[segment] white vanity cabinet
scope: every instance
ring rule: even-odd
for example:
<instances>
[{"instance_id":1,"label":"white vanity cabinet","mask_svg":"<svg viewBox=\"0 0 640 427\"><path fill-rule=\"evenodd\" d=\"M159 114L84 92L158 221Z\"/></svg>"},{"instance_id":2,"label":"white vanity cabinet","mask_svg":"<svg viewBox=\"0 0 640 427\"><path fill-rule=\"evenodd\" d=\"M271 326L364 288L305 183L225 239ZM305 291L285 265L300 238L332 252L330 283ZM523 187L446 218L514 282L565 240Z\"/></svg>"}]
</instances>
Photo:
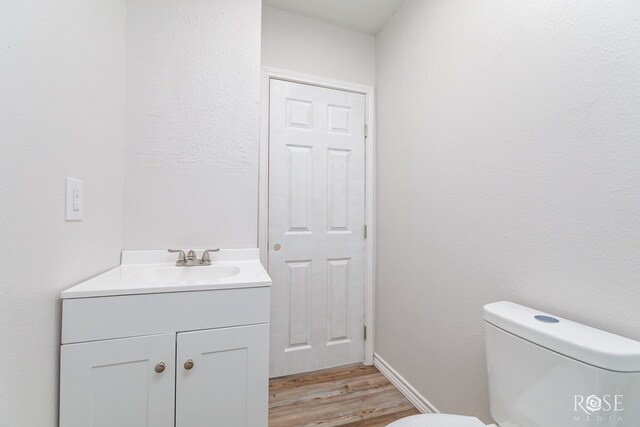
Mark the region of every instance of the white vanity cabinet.
<instances>
[{"instance_id":1,"label":"white vanity cabinet","mask_svg":"<svg viewBox=\"0 0 640 427\"><path fill-rule=\"evenodd\" d=\"M63 345L61 351L61 390L60 427L89 427L142 426L172 427L174 423L175 377L175 335L171 334ZM155 371L155 366L161 366L164 362L164 371L159 373Z\"/></svg>"},{"instance_id":2,"label":"white vanity cabinet","mask_svg":"<svg viewBox=\"0 0 640 427\"><path fill-rule=\"evenodd\" d=\"M269 325L250 326L183 333L177 335L177 356L178 364L176 380L176 425L180 427L201 427L205 425L215 425L233 427L267 426L268 386L268 347ZM193 368L185 369L192 365L184 366L192 361Z\"/></svg>"},{"instance_id":3,"label":"white vanity cabinet","mask_svg":"<svg viewBox=\"0 0 640 427\"><path fill-rule=\"evenodd\" d=\"M193 427L211 426L230 427L268 427L269 278L260 265L263 275L257 280L255 274L247 276L246 283L220 283L213 285L191 287L184 291L173 288L171 292L160 292L166 288L150 288L130 294L113 291L113 282L106 293L90 289L97 284L79 286L63 293L63 312L60 381L60 427ZM131 271L120 271L112 277L126 278Z\"/></svg>"}]
</instances>

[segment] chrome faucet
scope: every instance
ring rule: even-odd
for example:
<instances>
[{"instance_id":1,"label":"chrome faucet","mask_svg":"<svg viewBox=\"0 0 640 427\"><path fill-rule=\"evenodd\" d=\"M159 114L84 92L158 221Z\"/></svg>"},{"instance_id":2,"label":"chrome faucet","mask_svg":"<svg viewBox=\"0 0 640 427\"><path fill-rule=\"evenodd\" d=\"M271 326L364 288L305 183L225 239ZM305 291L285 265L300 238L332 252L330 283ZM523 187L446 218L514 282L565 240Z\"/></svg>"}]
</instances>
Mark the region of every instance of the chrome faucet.
<instances>
[{"instance_id":1,"label":"chrome faucet","mask_svg":"<svg viewBox=\"0 0 640 427\"><path fill-rule=\"evenodd\" d=\"M176 262L176 266L206 266L211 265L210 253L217 252L221 249L211 249L205 250L203 254L201 259L198 259L195 250L189 250L185 255L185 251L183 250L168 249L168 253L178 253L178 259Z\"/></svg>"}]
</instances>

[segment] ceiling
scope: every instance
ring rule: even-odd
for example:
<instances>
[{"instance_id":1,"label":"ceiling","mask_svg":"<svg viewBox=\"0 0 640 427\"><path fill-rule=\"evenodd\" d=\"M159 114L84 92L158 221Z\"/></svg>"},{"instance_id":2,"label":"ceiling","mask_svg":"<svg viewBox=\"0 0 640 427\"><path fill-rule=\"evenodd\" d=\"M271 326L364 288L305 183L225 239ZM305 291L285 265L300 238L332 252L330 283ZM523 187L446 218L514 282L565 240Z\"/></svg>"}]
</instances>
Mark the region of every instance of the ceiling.
<instances>
[{"instance_id":1,"label":"ceiling","mask_svg":"<svg viewBox=\"0 0 640 427\"><path fill-rule=\"evenodd\" d=\"M392 15L403 0L263 0L264 4L324 20L349 28L373 34L377 33Z\"/></svg>"}]
</instances>

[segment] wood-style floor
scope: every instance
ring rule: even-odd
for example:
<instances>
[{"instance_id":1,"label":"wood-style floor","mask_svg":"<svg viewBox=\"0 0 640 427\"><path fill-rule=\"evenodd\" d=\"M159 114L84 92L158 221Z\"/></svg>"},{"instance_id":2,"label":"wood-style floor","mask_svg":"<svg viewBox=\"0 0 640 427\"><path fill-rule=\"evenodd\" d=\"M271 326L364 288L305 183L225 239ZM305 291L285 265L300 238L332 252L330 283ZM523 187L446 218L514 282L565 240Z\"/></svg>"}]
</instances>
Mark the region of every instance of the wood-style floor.
<instances>
[{"instance_id":1,"label":"wood-style floor","mask_svg":"<svg viewBox=\"0 0 640 427\"><path fill-rule=\"evenodd\" d=\"M360 365L348 366L272 379L270 383L269 427L338 426L361 427L382 427L398 419L419 413L412 405L375 367Z\"/></svg>"}]
</instances>

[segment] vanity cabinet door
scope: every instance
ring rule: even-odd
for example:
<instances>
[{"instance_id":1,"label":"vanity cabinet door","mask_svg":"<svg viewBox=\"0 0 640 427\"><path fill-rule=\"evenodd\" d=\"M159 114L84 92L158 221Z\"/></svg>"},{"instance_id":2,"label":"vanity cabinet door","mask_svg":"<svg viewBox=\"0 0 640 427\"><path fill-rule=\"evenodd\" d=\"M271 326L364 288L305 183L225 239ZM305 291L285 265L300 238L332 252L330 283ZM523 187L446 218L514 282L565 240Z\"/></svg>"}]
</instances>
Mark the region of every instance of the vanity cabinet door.
<instances>
[{"instance_id":1,"label":"vanity cabinet door","mask_svg":"<svg viewBox=\"0 0 640 427\"><path fill-rule=\"evenodd\" d=\"M177 342L176 427L196 427L209 426L232 427L268 427L268 344L269 328L268 324L258 325L182 333L178 333Z\"/></svg>"},{"instance_id":2,"label":"vanity cabinet door","mask_svg":"<svg viewBox=\"0 0 640 427\"><path fill-rule=\"evenodd\" d=\"M175 377L175 334L160 335L63 345L61 349L60 400L60 427L174 427Z\"/></svg>"}]
</instances>

